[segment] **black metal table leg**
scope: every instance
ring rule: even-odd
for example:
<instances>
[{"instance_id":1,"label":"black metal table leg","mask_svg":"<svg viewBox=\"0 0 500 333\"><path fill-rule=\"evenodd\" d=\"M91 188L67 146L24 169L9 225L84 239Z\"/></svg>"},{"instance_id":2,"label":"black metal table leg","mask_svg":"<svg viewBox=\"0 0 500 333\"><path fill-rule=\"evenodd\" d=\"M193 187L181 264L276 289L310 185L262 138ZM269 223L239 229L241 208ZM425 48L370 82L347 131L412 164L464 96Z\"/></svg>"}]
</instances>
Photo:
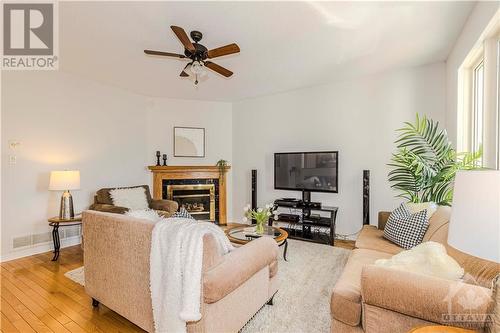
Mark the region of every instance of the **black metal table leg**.
<instances>
[{"instance_id":1,"label":"black metal table leg","mask_svg":"<svg viewBox=\"0 0 500 333\"><path fill-rule=\"evenodd\" d=\"M54 256L52 260L53 261L57 261L59 256L60 250L60 241L58 229L60 224L56 223L53 225L52 238L53 236L54 250Z\"/></svg>"},{"instance_id":2,"label":"black metal table leg","mask_svg":"<svg viewBox=\"0 0 500 333\"><path fill-rule=\"evenodd\" d=\"M279 247L284 246L285 246L284 251L283 257L285 261L287 261L286 254L287 254L288 242L286 238L282 243L278 245Z\"/></svg>"}]
</instances>

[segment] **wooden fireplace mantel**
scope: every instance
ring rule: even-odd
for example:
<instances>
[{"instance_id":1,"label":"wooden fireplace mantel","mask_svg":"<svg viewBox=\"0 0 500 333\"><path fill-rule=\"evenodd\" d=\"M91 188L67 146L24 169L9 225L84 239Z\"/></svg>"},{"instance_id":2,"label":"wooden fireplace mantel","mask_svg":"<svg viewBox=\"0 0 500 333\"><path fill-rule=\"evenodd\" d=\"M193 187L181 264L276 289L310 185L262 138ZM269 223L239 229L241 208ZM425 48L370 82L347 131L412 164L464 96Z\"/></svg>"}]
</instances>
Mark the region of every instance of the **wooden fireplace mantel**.
<instances>
[{"instance_id":1,"label":"wooden fireplace mantel","mask_svg":"<svg viewBox=\"0 0 500 333\"><path fill-rule=\"evenodd\" d=\"M227 224L227 200L226 179L226 175L230 168L230 166L224 167L223 173L218 166L148 166L149 170L153 173L153 195L154 199L163 199L163 179L219 179L219 224L223 225Z\"/></svg>"}]
</instances>

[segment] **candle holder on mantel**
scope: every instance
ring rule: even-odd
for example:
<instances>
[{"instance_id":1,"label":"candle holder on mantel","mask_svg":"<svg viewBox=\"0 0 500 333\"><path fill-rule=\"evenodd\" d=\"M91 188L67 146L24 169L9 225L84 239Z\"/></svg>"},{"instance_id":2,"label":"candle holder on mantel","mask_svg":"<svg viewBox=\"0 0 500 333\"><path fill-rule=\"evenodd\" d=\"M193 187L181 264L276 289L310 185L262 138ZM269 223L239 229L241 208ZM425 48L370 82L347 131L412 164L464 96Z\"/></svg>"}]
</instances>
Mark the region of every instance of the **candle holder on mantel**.
<instances>
[{"instance_id":1,"label":"candle holder on mantel","mask_svg":"<svg viewBox=\"0 0 500 333\"><path fill-rule=\"evenodd\" d=\"M167 166L167 155L165 154L163 154L163 166Z\"/></svg>"},{"instance_id":2,"label":"candle holder on mantel","mask_svg":"<svg viewBox=\"0 0 500 333\"><path fill-rule=\"evenodd\" d=\"M156 166L161 166L160 162L160 158L161 154L160 151L156 151L156 155L157 161Z\"/></svg>"}]
</instances>

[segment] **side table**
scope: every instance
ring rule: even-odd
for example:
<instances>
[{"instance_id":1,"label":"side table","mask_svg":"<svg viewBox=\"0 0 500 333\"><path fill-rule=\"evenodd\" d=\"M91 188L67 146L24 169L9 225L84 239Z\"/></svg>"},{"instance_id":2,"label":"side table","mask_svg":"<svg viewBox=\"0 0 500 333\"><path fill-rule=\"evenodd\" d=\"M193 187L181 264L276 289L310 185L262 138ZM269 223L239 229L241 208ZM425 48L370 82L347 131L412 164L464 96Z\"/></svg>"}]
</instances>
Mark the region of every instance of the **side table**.
<instances>
[{"instance_id":1,"label":"side table","mask_svg":"<svg viewBox=\"0 0 500 333\"><path fill-rule=\"evenodd\" d=\"M62 219L58 217L53 217L48 219L49 225L53 227L52 235L53 239L54 247L54 256L52 261L57 261L59 257L60 250L60 246L59 227L71 226L78 225L82 225L82 216L77 214L74 218L66 219Z\"/></svg>"}]
</instances>

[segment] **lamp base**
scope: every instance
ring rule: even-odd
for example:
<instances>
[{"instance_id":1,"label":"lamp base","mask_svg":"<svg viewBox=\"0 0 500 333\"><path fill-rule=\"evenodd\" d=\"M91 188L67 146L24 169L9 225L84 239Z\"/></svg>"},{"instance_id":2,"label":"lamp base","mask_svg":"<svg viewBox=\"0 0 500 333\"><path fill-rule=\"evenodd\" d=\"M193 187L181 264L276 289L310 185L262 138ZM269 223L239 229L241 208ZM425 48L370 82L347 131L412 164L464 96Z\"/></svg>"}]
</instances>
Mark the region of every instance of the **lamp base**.
<instances>
[{"instance_id":1,"label":"lamp base","mask_svg":"<svg viewBox=\"0 0 500 333\"><path fill-rule=\"evenodd\" d=\"M69 191L65 190L61 197L60 207L59 218L62 219L70 219L74 218L74 214L73 201L72 196Z\"/></svg>"}]
</instances>

